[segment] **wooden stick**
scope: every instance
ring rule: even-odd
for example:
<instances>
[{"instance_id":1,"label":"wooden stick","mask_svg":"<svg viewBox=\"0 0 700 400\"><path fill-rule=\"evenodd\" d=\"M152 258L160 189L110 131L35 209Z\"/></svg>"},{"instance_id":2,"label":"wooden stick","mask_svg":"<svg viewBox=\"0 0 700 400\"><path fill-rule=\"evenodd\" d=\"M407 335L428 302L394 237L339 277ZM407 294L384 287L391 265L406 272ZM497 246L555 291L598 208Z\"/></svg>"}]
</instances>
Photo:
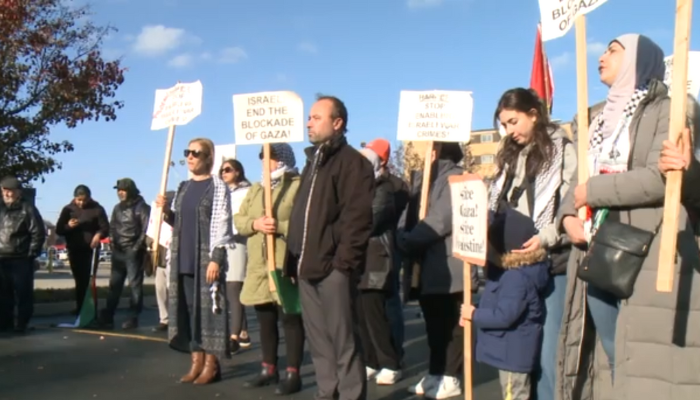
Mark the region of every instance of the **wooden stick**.
<instances>
[{"instance_id":1,"label":"wooden stick","mask_svg":"<svg viewBox=\"0 0 700 400\"><path fill-rule=\"evenodd\" d=\"M173 125L169 127L169 129L166 144L165 154L162 175L158 195L165 196L170 168L175 131L175 126ZM163 217L162 208L160 208L157 212L153 213L154 217L153 223L155 224L154 229L154 234L152 248L152 262L153 268L157 268L160 247L159 242Z\"/></svg>"},{"instance_id":2,"label":"wooden stick","mask_svg":"<svg viewBox=\"0 0 700 400\"><path fill-rule=\"evenodd\" d=\"M465 400L472 400L473 396L472 367L472 323L470 319L464 322L463 344L464 348L463 354L464 358L463 360ZM464 305L471 305L471 293L472 289L471 280L471 265L464 261L463 268L463 301Z\"/></svg>"},{"instance_id":3,"label":"wooden stick","mask_svg":"<svg viewBox=\"0 0 700 400\"><path fill-rule=\"evenodd\" d=\"M421 192L419 214L419 221L424 219L427 215L430 183L430 179L432 171L432 157L434 146L434 142L430 141L426 143L426 146L424 156L424 165L423 170ZM411 287L415 288L419 287L420 277L420 266L418 263L414 263L413 268Z\"/></svg>"},{"instance_id":4,"label":"wooden stick","mask_svg":"<svg viewBox=\"0 0 700 400\"><path fill-rule=\"evenodd\" d=\"M669 140L675 143L679 142L681 132L686 126L687 88L688 58L692 10L692 0L677 0L674 43L670 115L669 128ZM683 171L668 171L666 179L666 187L658 266L658 272L656 286L658 292L673 292L674 280L677 241L678 221L681 204L681 195Z\"/></svg>"},{"instance_id":5,"label":"wooden stick","mask_svg":"<svg viewBox=\"0 0 700 400\"><path fill-rule=\"evenodd\" d=\"M263 180L265 212L265 216L270 218L273 217L272 206L271 172L270 168L271 150L269 142L268 143L263 144ZM275 246L275 238L273 234L266 234L266 256L269 275L269 284L270 292L274 293L278 290L272 277L276 270Z\"/></svg>"},{"instance_id":6,"label":"wooden stick","mask_svg":"<svg viewBox=\"0 0 700 400\"><path fill-rule=\"evenodd\" d=\"M588 151L589 139L588 130L589 126L588 103L587 60L586 27L585 15L578 16L575 23L576 39L576 59L577 81L577 112L578 170L578 184L585 184L588 179ZM578 210L580 219L585 221L586 217L586 206Z\"/></svg>"}]
</instances>

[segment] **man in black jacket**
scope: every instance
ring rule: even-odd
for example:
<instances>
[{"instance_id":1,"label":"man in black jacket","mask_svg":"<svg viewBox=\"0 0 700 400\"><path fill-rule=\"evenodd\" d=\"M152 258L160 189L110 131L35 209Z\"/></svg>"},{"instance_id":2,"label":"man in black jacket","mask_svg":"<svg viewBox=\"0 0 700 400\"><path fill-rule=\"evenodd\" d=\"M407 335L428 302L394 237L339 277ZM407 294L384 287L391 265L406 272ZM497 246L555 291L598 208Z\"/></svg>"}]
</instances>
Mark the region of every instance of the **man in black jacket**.
<instances>
[{"instance_id":1,"label":"man in black jacket","mask_svg":"<svg viewBox=\"0 0 700 400\"><path fill-rule=\"evenodd\" d=\"M25 333L33 313L34 301L33 297L34 285L34 261L41 253L46 237L45 225L39 211L31 204L22 198L22 185L15 177L5 177L0 182L3 200L0 204L0 331L10 330L14 327L16 332ZM14 326L14 318L15 298L17 302L17 322Z\"/></svg>"},{"instance_id":2,"label":"man in black jacket","mask_svg":"<svg viewBox=\"0 0 700 400\"><path fill-rule=\"evenodd\" d=\"M98 262L101 239L109 237L109 224L105 209L91 197L91 190L86 185L78 185L74 191L74 199L63 208L56 224L56 234L65 237L71 271L75 282L76 314L79 314L90 283L93 266Z\"/></svg>"},{"instance_id":3,"label":"man in black jacket","mask_svg":"<svg viewBox=\"0 0 700 400\"><path fill-rule=\"evenodd\" d=\"M312 107L307 125L309 138L313 146L306 149L307 163L302 174L300 187L294 203L289 225L286 271L298 278L304 324L315 370L318 388L316 400L332 400L337 392L341 400L364 400L366 396L366 372L360 351L356 319L353 310L372 226L372 203L374 195L374 171L369 161L347 143L345 136L347 121L347 110L342 102L335 97L321 96Z\"/></svg>"},{"instance_id":4,"label":"man in black jacket","mask_svg":"<svg viewBox=\"0 0 700 400\"><path fill-rule=\"evenodd\" d=\"M131 290L129 318L122 325L122 329L133 329L138 327L138 317L142 310L143 304L144 257L146 253L146 230L150 215L150 207L144 200L132 179L126 178L117 181L116 189L120 202L114 207L110 223L110 235L112 247L112 264L108 298L106 307L101 314L101 324L107 328L112 328L114 316L124 287L125 280L128 278Z\"/></svg>"}]
</instances>

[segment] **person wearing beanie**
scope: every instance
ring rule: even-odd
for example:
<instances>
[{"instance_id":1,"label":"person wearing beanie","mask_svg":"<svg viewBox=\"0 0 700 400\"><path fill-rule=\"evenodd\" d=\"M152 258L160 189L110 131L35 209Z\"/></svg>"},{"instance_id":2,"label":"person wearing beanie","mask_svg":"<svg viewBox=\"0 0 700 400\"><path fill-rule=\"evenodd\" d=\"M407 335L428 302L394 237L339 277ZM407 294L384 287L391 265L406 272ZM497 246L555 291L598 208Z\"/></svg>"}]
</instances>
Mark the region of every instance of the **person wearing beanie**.
<instances>
[{"instance_id":1,"label":"person wearing beanie","mask_svg":"<svg viewBox=\"0 0 700 400\"><path fill-rule=\"evenodd\" d=\"M403 260L398 251L394 245L393 258L393 264L392 287L386 303L386 309L389 320L394 346L401 359L403 358L404 352L403 346L404 340L404 331L403 302L401 296L401 269ZM408 203L409 195L409 189L405 180L390 171L389 163L391 155L391 147L390 142L382 138L378 138L366 144L365 148L372 150L379 157L381 175L391 184L394 200L395 217L393 225L393 230L395 231L401 216Z\"/></svg>"},{"instance_id":2,"label":"person wearing beanie","mask_svg":"<svg viewBox=\"0 0 700 400\"><path fill-rule=\"evenodd\" d=\"M500 262L487 264L485 286L478 307L462 305L460 325L464 326L465 320L471 320L477 330L476 349L476 360L499 370L499 376L504 399L523 400L531 399L531 374L538 363L545 314L543 294L550 281L549 263L546 250L541 248L533 250L525 249L525 243L538 232L532 219L512 208L506 206L496 214L491 213L488 240L489 246Z\"/></svg>"},{"instance_id":3,"label":"person wearing beanie","mask_svg":"<svg viewBox=\"0 0 700 400\"><path fill-rule=\"evenodd\" d=\"M78 185L75 189L70 203L63 208L56 223L56 234L65 237L71 271L75 282L75 297L76 305L75 314L79 314L88 288L93 266L98 263L101 244L101 240L109 237L109 223L105 209L96 201L92 198L90 189L84 185Z\"/></svg>"},{"instance_id":4,"label":"person wearing beanie","mask_svg":"<svg viewBox=\"0 0 700 400\"><path fill-rule=\"evenodd\" d=\"M146 244L146 234L147 226L150 215L150 208L141 195L134 181L128 177L118 180L114 188L120 201L113 210L110 222L110 236L112 248L112 260L110 281L106 307L102 311L99 319L100 325L109 329L113 328L115 314L127 277L131 288L129 314L126 321L122 324L122 328L127 330L138 328L138 318L142 311L143 305L144 257L147 253Z\"/></svg>"}]
</instances>

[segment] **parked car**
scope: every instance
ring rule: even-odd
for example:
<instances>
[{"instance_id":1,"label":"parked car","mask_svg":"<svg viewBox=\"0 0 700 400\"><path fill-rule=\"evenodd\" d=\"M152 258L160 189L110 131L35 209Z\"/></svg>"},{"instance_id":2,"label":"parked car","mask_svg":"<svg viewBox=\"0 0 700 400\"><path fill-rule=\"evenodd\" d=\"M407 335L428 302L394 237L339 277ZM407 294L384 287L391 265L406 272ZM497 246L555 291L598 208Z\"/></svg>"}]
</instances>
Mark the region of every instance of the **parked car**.
<instances>
[{"instance_id":1,"label":"parked car","mask_svg":"<svg viewBox=\"0 0 700 400\"><path fill-rule=\"evenodd\" d=\"M49 259L46 253L42 253L37 259L38 264L40 269L48 269L48 263ZM57 269L64 268L68 265L65 261L58 258L54 258L53 263L53 268Z\"/></svg>"},{"instance_id":2,"label":"parked car","mask_svg":"<svg viewBox=\"0 0 700 400\"><path fill-rule=\"evenodd\" d=\"M110 251L104 251L100 253L99 261L102 262L111 262L112 252Z\"/></svg>"}]
</instances>

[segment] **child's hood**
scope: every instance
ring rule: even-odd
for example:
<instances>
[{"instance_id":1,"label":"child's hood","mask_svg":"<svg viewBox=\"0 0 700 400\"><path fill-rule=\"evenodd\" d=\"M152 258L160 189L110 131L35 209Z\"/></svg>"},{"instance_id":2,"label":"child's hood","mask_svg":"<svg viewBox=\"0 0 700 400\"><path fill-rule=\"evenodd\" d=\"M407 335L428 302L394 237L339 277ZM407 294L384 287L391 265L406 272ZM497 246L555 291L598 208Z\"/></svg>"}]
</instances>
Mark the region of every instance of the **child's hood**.
<instances>
[{"instance_id":1,"label":"child's hood","mask_svg":"<svg viewBox=\"0 0 700 400\"><path fill-rule=\"evenodd\" d=\"M547 260L547 252L543 249L539 249L534 251L526 253L509 253L501 256L501 265L504 270L515 269L520 269L533 283L540 292L544 290L549 283L550 273L549 263Z\"/></svg>"}]
</instances>

